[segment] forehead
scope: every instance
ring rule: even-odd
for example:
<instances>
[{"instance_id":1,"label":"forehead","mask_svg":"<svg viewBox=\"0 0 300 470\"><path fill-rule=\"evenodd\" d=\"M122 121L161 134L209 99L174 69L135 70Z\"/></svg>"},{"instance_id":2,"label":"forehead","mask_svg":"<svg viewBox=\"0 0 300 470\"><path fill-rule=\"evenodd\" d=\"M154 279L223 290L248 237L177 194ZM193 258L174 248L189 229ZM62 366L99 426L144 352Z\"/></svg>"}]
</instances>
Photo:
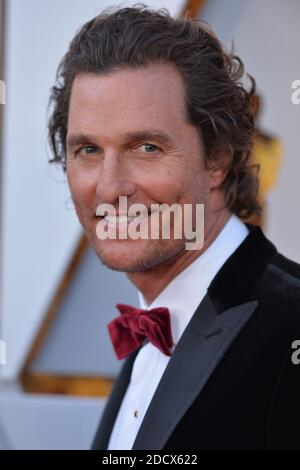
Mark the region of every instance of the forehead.
<instances>
[{"instance_id":1,"label":"forehead","mask_svg":"<svg viewBox=\"0 0 300 470\"><path fill-rule=\"evenodd\" d=\"M68 128L72 127L72 131L95 131L100 128L105 129L114 129L123 128L127 124L138 127L142 124L154 126L160 126L174 130L183 123L185 116L184 84L180 73L174 64L156 64L136 69L130 68L114 71L104 74L81 74L76 77L73 84L70 103Z\"/></svg>"}]
</instances>

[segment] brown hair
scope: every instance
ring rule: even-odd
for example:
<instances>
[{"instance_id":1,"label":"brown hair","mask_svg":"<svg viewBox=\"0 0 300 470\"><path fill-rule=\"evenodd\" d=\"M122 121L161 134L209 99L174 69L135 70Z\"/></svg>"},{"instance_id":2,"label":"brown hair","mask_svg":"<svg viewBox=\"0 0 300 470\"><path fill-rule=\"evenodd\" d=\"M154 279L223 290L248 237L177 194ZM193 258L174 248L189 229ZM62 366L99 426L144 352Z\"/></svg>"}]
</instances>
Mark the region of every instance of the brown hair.
<instances>
[{"instance_id":1,"label":"brown hair","mask_svg":"<svg viewBox=\"0 0 300 470\"><path fill-rule=\"evenodd\" d=\"M177 66L184 80L186 96L186 109L189 122L196 126L204 144L206 165L216 162L220 153L226 152L232 155L226 176L221 186L225 194L225 205L239 216L245 218L261 211L257 198L258 180L255 170L257 166L252 164L252 144L254 133L254 118L252 110L253 98L255 94L255 80L248 74L252 86L248 92L241 80L244 74L244 64L238 56L225 51L220 42L203 22L186 17L181 19L173 19L165 8L154 10L139 2L133 6L115 10L107 9L87 23L77 32L59 66L56 77L56 85L52 87L49 105L53 107L49 122L49 140L54 157L49 162L60 162L66 171L66 142L68 114L72 83L78 73L107 73L123 67L141 67L160 62L171 62Z\"/></svg>"}]
</instances>

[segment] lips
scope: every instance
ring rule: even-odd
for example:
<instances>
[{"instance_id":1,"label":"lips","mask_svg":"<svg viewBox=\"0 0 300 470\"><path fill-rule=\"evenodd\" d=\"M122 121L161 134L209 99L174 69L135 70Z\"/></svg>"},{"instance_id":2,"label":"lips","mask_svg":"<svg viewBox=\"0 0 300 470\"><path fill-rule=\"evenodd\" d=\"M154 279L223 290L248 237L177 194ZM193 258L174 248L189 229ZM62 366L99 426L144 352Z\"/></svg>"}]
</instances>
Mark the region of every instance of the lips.
<instances>
[{"instance_id":1,"label":"lips","mask_svg":"<svg viewBox=\"0 0 300 470\"><path fill-rule=\"evenodd\" d=\"M131 222L141 217L139 214L139 216L117 215L106 215L104 218L104 219L108 224L113 225L127 225Z\"/></svg>"},{"instance_id":2,"label":"lips","mask_svg":"<svg viewBox=\"0 0 300 470\"><path fill-rule=\"evenodd\" d=\"M145 211L143 211L137 215L132 216L127 213L119 214L115 212L113 212L110 214L108 210L105 210L97 208L96 213L96 217L105 218L106 220L110 220L112 222L116 221L120 221L121 222L126 220L124 219L132 220L138 217L140 217L144 216ZM147 212L147 215L151 215L155 213L159 212L159 210L153 210L145 208ZM104 215L103 217L103 212L108 214Z\"/></svg>"}]
</instances>

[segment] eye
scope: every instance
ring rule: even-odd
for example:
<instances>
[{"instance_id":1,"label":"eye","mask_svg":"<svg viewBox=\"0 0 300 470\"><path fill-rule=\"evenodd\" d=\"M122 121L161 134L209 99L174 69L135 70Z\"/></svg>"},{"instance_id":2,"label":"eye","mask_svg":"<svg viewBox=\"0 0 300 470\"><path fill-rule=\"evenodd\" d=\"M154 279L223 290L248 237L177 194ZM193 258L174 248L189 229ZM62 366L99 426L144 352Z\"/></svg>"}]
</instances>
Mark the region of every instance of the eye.
<instances>
[{"instance_id":1,"label":"eye","mask_svg":"<svg viewBox=\"0 0 300 470\"><path fill-rule=\"evenodd\" d=\"M94 145L85 145L83 148L84 151L85 149L86 153L92 153L96 152L97 149L96 148Z\"/></svg>"},{"instance_id":2,"label":"eye","mask_svg":"<svg viewBox=\"0 0 300 470\"><path fill-rule=\"evenodd\" d=\"M151 151L146 151L146 153L153 153L158 150L160 149L156 146L156 145L148 143L144 143L143 145L142 143L142 148L144 145L145 149L149 150Z\"/></svg>"},{"instance_id":3,"label":"eye","mask_svg":"<svg viewBox=\"0 0 300 470\"><path fill-rule=\"evenodd\" d=\"M77 154L93 154L98 150L95 146L90 144L86 144L80 148L79 149L76 153Z\"/></svg>"}]
</instances>

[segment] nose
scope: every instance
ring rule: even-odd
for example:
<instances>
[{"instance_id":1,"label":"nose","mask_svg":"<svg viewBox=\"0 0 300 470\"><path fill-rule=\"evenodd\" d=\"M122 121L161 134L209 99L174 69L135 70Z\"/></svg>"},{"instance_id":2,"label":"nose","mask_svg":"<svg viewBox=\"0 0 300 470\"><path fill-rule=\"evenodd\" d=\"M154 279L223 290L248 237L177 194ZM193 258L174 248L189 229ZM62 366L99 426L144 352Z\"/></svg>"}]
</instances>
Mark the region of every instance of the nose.
<instances>
[{"instance_id":1,"label":"nose","mask_svg":"<svg viewBox=\"0 0 300 470\"><path fill-rule=\"evenodd\" d=\"M96 190L97 199L102 202L117 205L119 197L120 195L129 197L133 195L136 190L136 186L129 172L128 168L125 168L125 163L121 156L112 153L104 155L100 166Z\"/></svg>"}]
</instances>

